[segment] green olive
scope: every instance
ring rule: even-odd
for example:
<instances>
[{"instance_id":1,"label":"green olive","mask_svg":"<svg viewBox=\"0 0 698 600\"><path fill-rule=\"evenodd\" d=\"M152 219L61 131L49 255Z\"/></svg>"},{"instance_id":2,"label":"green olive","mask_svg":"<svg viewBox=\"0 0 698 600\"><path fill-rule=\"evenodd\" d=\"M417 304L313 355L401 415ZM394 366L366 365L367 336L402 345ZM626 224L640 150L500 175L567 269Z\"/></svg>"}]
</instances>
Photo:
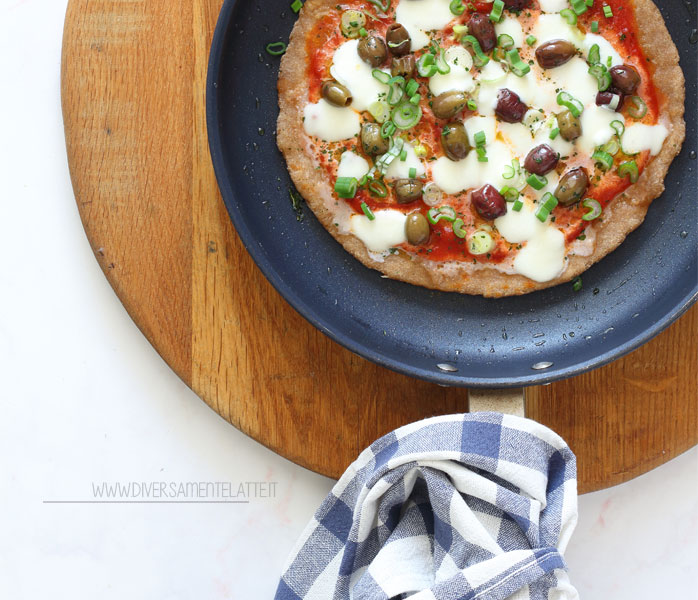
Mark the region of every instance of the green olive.
<instances>
[{"instance_id":1,"label":"green olive","mask_svg":"<svg viewBox=\"0 0 698 600\"><path fill-rule=\"evenodd\" d=\"M450 160L457 161L465 158L471 149L468 137L463 124L458 122L448 124L442 129L441 138L441 144L446 155Z\"/></svg>"},{"instance_id":2,"label":"green olive","mask_svg":"<svg viewBox=\"0 0 698 600\"><path fill-rule=\"evenodd\" d=\"M407 79L413 76L415 65L415 59L413 54L393 58L391 66L391 74L393 77L397 76L401 76Z\"/></svg>"},{"instance_id":3,"label":"green olive","mask_svg":"<svg viewBox=\"0 0 698 600\"><path fill-rule=\"evenodd\" d=\"M368 155L374 156L386 153L389 148L389 140L382 137L381 134L381 126L375 123L363 123L361 131L361 140L364 152Z\"/></svg>"},{"instance_id":4,"label":"green olive","mask_svg":"<svg viewBox=\"0 0 698 600\"><path fill-rule=\"evenodd\" d=\"M366 18L363 12L356 10L347 10L342 13L340 27L343 34L344 35L349 38L355 38L359 37L361 28L365 26L366 22Z\"/></svg>"},{"instance_id":5,"label":"green olive","mask_svg":"<svg viewBox=\"0 0 698 600\"><path fill-rule=\"evenodd\" d=\"M423 183L417 179L398 179L395 183L395 191L398 203L403 204L413 202L421 198L423 189Z\"/></svg>"},{"instance_id":6,"label":"green olive","mask_svg":"<svg viewBox=\"0 0 698 600\"><path fill-rule=\"evenodd\" d=\"M378 67L386 60L388 54L386 45L384 41L380 36L371 35L360 39L357 50L361 59L372 67Z\"/></svg>"},{"instance_id":7,"label":"green olive","mask_svg":"<svg viewBox=\"0 0 698 600\"><path fill-rule=\"evenodd\" d=\"M580 120L572 114L570 110L566 110L557 114L557 122L561 137L568 141L572 141L578 138L582 132Z\"/></svg>"},{"instance_id":8,"label":"green olive","mask_svg":"<svg viewBox=\"0 0 698 600\"><path fill-rule=\"evenodd\" d=\"M453 117L464 108L467 102L467 97L463 92L457 91L447 91L437 96L432 103L432 109L436 117L442 119L449 119Z\"/></svg>"},{"instance_id":9,"label":"green olive","mask_svg":"<svg viewBox=\"0 0 698 600\"><path fill-rule=\"evenodd\" d=\"M419 245L428 241L430 234L430 227L427 218L419 212L415 212L408 215L405 224L405 232L408 242L413 245Z\"/></svg>"},{"instance_id":10,"label":"green olive","mask_svg":"<svg viewBox=\"0 0 698 600\"><path fill-rule=\"evenodd\" d=\"M587 189L589 184L589 180L586 170L582 167L577 167L565 173L560 179L554 195L561 205L569 206L581 200Z\"/></svg>"},{"instance_id":11,"label":"green olive","mask_svg":"<svg viewBox=\"0 0 698 600\"><path fill-rule=\"evenodd\" d=\"M322 86L321 93L322 91L322 97L330 103L339 107L345 107L352 103L352 99L351 92L343 85L335 81L326 81Z\"/></svg>"}]
</instances>

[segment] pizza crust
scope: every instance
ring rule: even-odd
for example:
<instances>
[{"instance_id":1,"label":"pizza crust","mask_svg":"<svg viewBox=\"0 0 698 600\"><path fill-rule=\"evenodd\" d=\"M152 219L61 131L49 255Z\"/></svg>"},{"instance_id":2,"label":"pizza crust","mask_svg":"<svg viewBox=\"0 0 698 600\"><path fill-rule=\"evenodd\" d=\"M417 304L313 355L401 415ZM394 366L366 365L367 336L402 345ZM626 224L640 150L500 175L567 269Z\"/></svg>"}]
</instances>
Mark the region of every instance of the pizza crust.
<instances>
[{"instance_id":1,"label":"pizza crust","mask_svg":"<svg viewBox=\"0 0 698 600\"><path fill-rule=\"evenodd\" d=\"M554 286L571 280L618 247L628 235L642 223L651 202L664 191L663 182L672 160L679 152L685 136L684 110L685 82L679 63L679 55L658 9L651 0L633 0L639 43L647 59L654 65L653 82L659 92L659 112L669 132L660 152L646 166L637 182L612 201L606 219L595 223L596 237L594 252L589 256L569 256L568 266L562 275L550 281L539 283L520 275L503 273L491 267L472 269L472 265L455 262L441 263L399 252L379 262L370 256L364 244L355 236L338 232L332 207L334 195L332 186L323 172L317 170L305 149L306 136L302 122L303 109L307 102L306 67L309 59L306 49L306 37L319 19L335 10L336 2L332 0L307 0L291 35L286 54L282 57L278 85L280 111L277 128L277 143L285 158L293 182L321 223L344 248L365 265L381 272L388 277L433 289L494 297L517 295Z\"/></svg>"}]
</instances>

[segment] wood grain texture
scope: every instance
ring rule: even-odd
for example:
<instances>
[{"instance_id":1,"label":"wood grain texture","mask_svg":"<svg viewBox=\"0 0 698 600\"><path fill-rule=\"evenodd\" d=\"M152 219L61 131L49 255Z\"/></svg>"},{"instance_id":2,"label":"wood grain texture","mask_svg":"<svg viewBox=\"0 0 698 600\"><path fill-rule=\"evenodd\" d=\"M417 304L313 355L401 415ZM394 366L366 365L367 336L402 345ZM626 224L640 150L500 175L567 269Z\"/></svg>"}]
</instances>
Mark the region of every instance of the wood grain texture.
<instances>
[{"instance_id":1,"label":"wood grain texture","mask_svg":"<svg viewBox=\"0 0 698 600\"><path fill-rule=\"evenodd\" d=\"M222 0L71 0L66 17L62 75L62 96L69 161L76 198L90 243L104 272L133 319L171 367L221 416L271 449L308 468L336 477L374 439L401 425L431 415L465 411L468 407L467 392L424 383L380 368L348 352L314 329L283 301L257 269L235 234L219 195L208 152L204 104L208 48ZM611 365L568 381L527 390L527 414L558 431L578 454L581 492L626 481L698 443L698 417L696 387L698 312L696 306L675 325L641 349Z\"/></svg>"}]
</instances>

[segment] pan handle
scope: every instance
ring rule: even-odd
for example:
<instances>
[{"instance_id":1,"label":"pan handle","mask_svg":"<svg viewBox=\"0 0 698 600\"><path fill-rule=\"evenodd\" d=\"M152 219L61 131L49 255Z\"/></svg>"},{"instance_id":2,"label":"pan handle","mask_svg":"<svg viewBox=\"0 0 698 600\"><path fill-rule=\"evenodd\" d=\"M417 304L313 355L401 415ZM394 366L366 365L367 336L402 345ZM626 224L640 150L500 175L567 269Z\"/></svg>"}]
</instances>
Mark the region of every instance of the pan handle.
<instances>
[{"instance_id":1,"label":"pan handle","mask_svg":"<svg viewBox=\"0 0 698 600\"><path fill-rule=\"evenodd\" d=\"M471 389L468 391L469 403L469 412L477 412L490 411L525 417L525 392L524 388L511 388L509 389Z\"/></svg>"}]
</instances>

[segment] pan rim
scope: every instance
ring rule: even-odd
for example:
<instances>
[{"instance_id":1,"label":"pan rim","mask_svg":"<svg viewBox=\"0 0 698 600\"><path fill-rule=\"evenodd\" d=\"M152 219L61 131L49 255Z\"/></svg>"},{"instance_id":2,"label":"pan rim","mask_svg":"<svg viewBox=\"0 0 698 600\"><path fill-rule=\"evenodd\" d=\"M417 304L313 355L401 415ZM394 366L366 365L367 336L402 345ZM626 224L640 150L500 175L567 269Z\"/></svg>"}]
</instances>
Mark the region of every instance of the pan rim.
<instances>
[{"instance_id":1,"label":"pan rim","mask_svg":"<svg viewBox=\"0 0 698 600\"><path fill-rule=\"evenodd\" d=\"M453 372L440 371L434 364L434 371L412 366L388 356L358 342L323 318L297 294L294 288L288 284L255 241L255 237L238 207L225 164L222 137L219 125L220 89L218 85L225 42L233 11L239 0L224 0L213 35L209 57L206 87L206 117L209 148L218 185L229 216L245 248L265 277L286 302L314 327L348 350L376 364L402 374L445 386L480 388L507 388L545 384L582 374L605 365L632 352L656 336L684 314L698 298L698 285L685 295L661 318L635 336L592 359L563 368L534 372L525 377L480 378Z\"/></svg>"}]
</instances>

